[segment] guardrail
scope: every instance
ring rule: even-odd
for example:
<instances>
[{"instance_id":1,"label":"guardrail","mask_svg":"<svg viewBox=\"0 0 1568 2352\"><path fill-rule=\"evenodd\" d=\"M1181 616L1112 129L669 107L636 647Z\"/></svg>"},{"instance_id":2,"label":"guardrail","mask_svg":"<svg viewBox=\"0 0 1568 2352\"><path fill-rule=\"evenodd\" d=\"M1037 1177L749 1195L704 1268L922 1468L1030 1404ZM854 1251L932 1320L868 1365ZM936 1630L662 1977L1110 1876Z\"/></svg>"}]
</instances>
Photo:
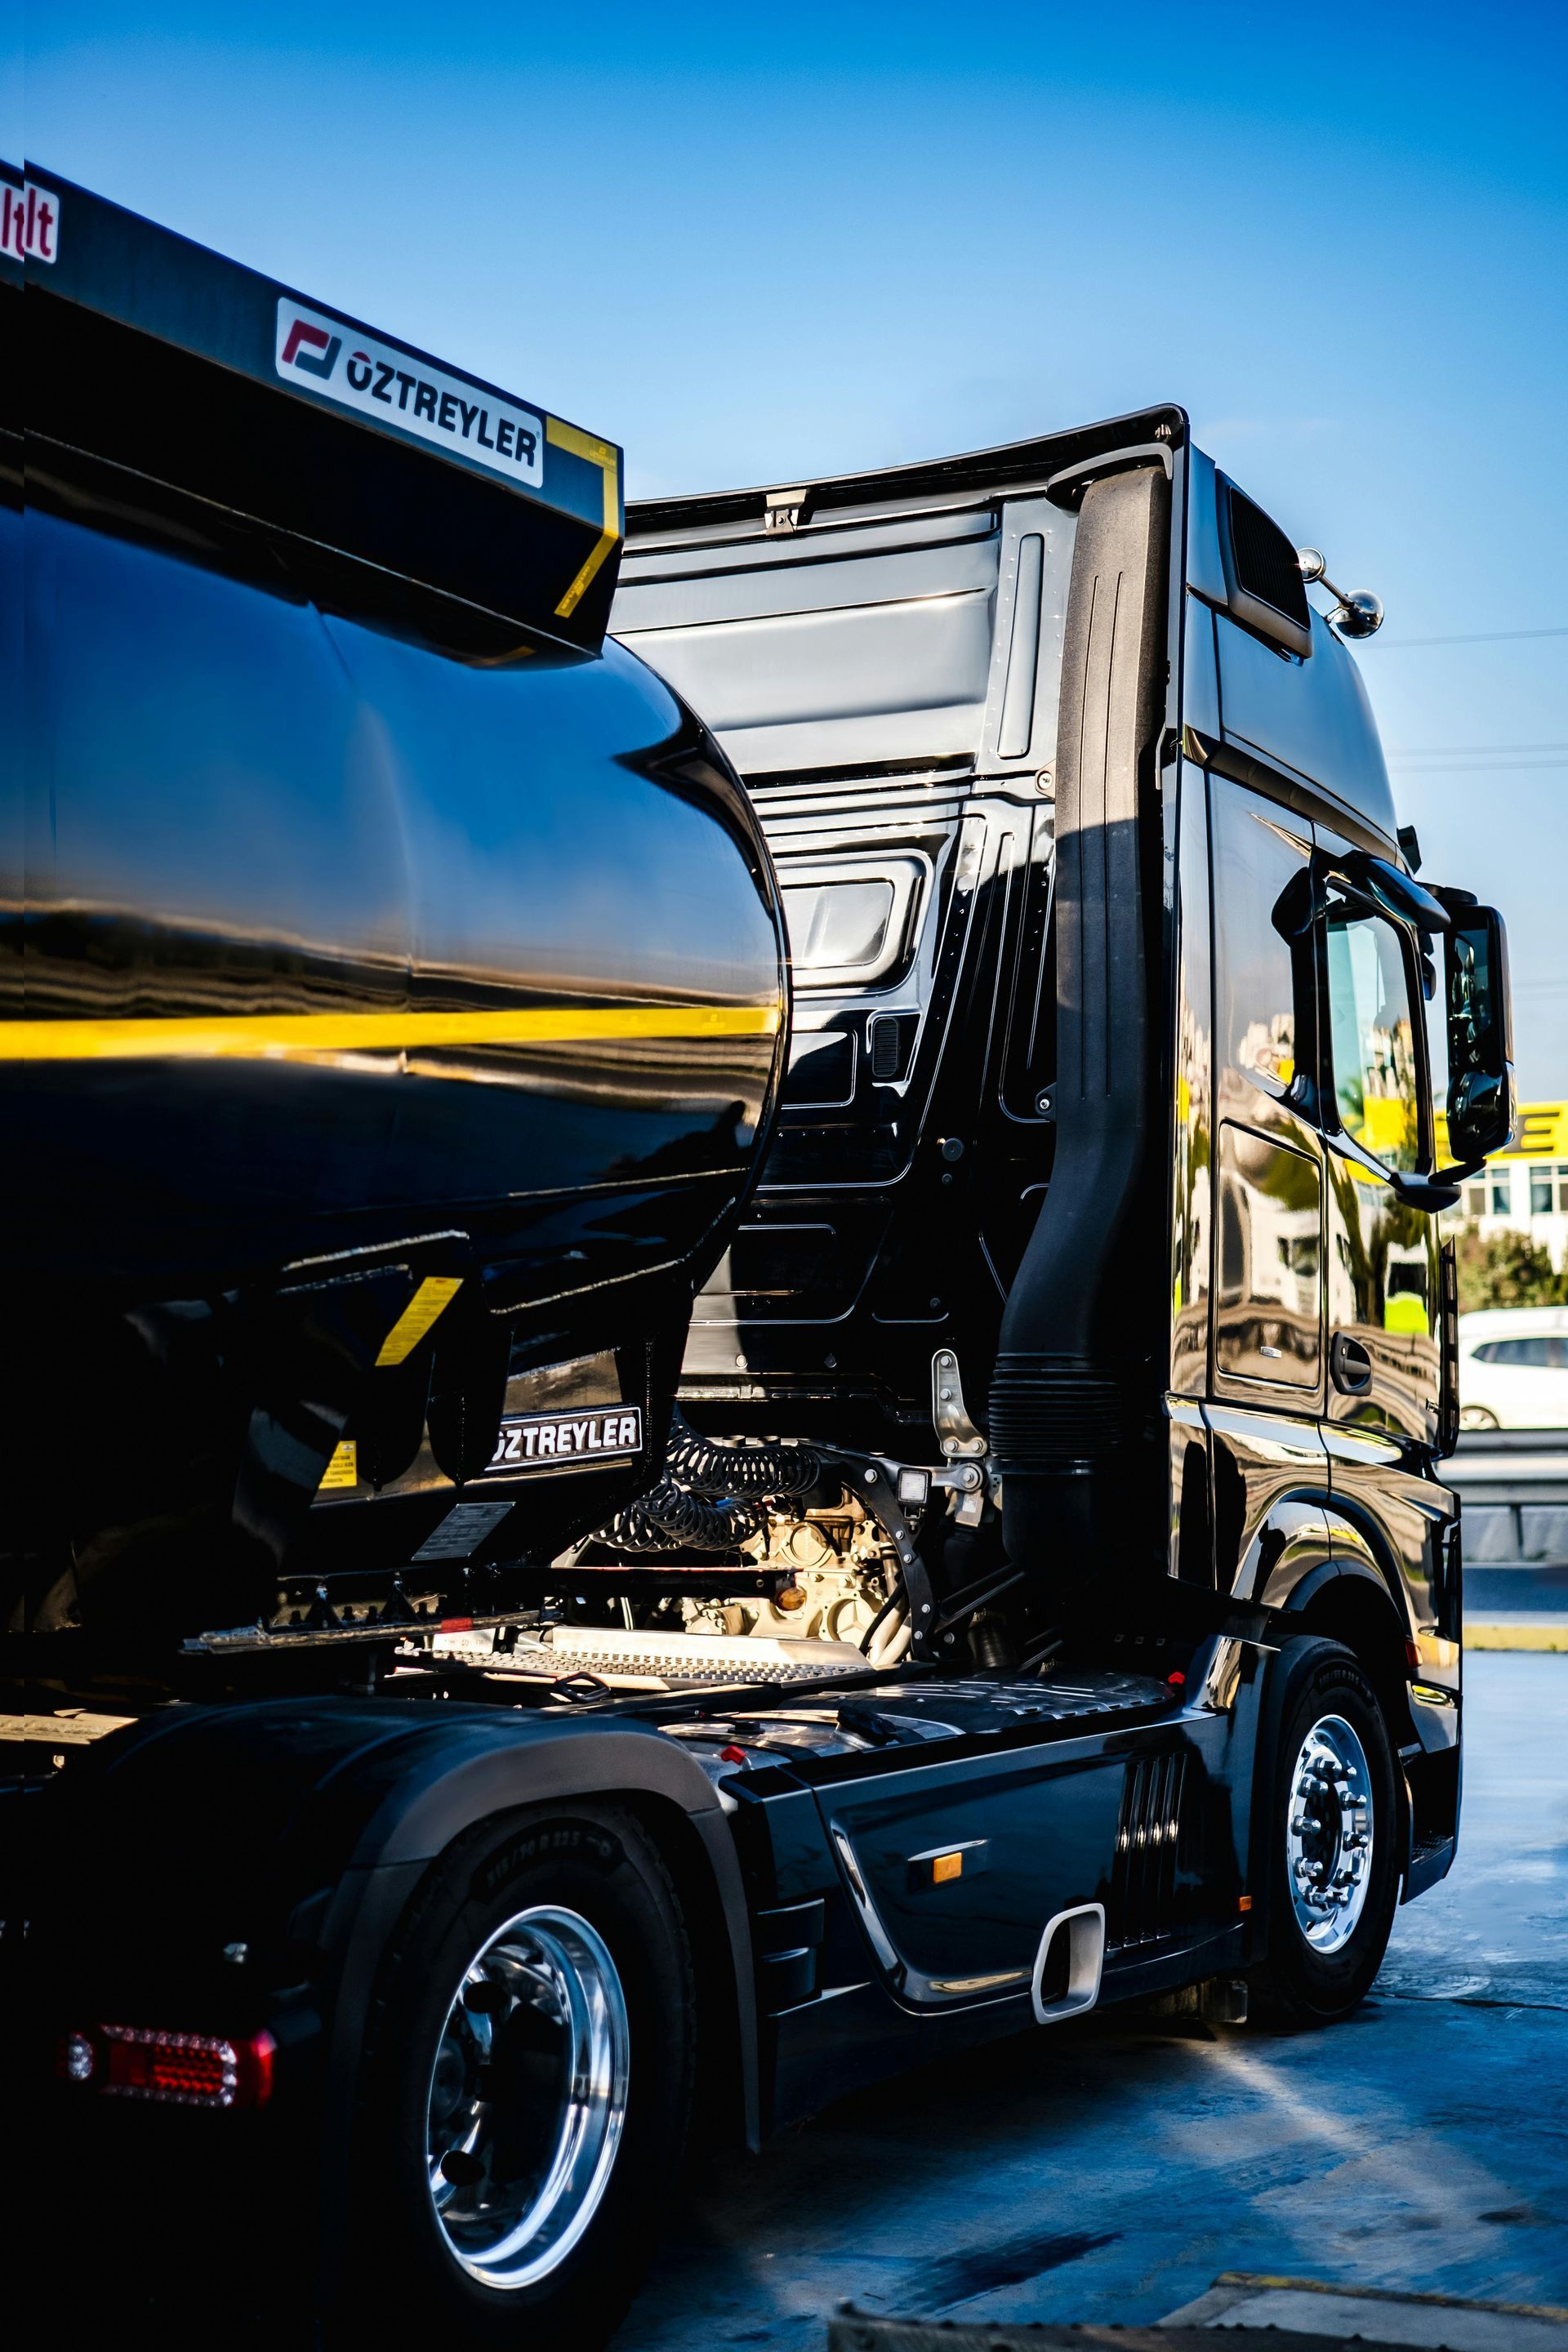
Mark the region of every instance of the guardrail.
<instances>
[{"instance_id":1,"label":"guardrail","mask_svg":"<svg viewBox=\"0 0 1568 2352\"><path fill-rule=\"evenodd\" d=\"M1526 1567L1568 1562L1568 1430L1508 1430L1464 1433L1443 1474L1462 1497L1466 1567Z\"/></svg>"}]
</instances>

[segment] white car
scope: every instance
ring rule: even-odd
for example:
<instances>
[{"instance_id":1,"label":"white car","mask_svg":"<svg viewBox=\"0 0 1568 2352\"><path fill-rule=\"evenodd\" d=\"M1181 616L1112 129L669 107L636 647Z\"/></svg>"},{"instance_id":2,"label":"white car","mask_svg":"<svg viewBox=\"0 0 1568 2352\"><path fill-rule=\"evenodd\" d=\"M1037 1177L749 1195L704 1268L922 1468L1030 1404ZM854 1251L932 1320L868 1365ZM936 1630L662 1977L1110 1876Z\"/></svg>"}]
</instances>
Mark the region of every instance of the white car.
<instances>
[{"instance_id":1,"label":"white car","mask_svg":"<svg viewBox=\"0 0 1568 2352\"><path fill-rule=\"evenodd\" d=\"M1460 1424L1464 1429L1538 1428L1568 1429L1568 1306L1485 1310L1460 1316L1458 1327Z\"/></svg>"}]
</instances>

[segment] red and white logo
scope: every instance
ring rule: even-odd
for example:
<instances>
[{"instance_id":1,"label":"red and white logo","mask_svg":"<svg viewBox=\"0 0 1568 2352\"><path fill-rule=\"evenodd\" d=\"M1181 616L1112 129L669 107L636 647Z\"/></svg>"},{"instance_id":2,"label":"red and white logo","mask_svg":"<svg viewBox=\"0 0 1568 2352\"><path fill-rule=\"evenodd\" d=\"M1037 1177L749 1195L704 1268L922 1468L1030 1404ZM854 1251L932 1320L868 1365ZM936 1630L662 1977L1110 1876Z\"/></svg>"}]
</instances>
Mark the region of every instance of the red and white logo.
<instances>
[{"instance_id":1,"label":"red and white logo","mask_svg":"<svg viewBox=\"0 0 1568 2352\"><path fill-rule=\"evenodd\" d=\"M342 347L342 336L331 335L324 329L296 316L289 324L278 363L280 370L292 365L321 378L330 378Z\"/></svg>"},{"instance_id":2,"label":"red and white logo","mask_svg":"<svg viewBox=\"0 0 1568 2352\"><path fill-rule=\"evenodd\" d=\"M53 191L27 181L21 188L8 183L0 184L0 252L16 261L31 260L51 265L58 259L61 200Z\"/></svg>"}]
</instances>

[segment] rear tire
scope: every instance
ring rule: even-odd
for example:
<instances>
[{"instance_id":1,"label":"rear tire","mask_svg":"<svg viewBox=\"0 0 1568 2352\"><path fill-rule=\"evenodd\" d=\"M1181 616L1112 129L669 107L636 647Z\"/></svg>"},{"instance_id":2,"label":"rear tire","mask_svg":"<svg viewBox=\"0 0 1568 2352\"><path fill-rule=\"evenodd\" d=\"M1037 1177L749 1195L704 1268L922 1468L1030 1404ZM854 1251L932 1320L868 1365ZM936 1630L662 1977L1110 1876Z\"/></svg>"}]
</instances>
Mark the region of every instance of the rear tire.
<instances>
[{"instance_id":1,"label":"rear tire","mask_svg":"<svg viewBox=\"0 0 1568 2352\"><path fill-rule=\"evenodd\" d=\"M426 2330L451 2352L524 2343L534 2352L590 2352L614 2331L638 2282L679 2166L691 2096L696 2022L692 1961L676 1893L655 1843L630 1813L586 1801L500 1816L459 1840L432 1868L406 1915L382 1971L362 2080L347 2272L336 2343L411 2341Z\"/></svg>"},{"instance_id":2,"label":"rear tire","mask_svg":"<svg viewBox=\"0 0 1568 2352\"><path fill-rule=\"evenodd\" d=\"M1252 1979L1264 2008L1300 2024L1325 2024L1345 2016L1361 2002L1375 1979L1391 1930L1399 1893L1397 1783L1392 1742L1373 1688L1353 1654L1337 1643L1312 1639L1289 1643L1279 1661L1286 1677L1279 1715L1273 1773L1261 1832L1268 1924L1266 1958Z\"/></svg>"}]
</instances>

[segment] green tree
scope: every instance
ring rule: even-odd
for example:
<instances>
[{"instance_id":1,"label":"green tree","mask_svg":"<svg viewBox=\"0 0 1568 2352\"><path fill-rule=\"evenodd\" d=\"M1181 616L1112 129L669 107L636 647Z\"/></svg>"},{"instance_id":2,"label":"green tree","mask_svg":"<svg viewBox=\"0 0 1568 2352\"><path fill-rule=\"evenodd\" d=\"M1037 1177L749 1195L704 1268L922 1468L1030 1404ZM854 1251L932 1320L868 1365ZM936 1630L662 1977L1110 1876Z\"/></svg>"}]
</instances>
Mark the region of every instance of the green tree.
<instances>
[{"instance_id":1,"label":"green tree","mask_svg":"<svg viewBox=\"0 0 1568 2352\"><path fill-rule=\"evenodd\" d=\"M1461 1313L1489 1308L1568 1304L1568 1261L1561 1273L1554 1271L1549 1253L1519 1230L1504 1229L1483 1239L1475 1225L1467 1225L1457 1236L1458 1294Z\"/></svg>"}]
</instances>

